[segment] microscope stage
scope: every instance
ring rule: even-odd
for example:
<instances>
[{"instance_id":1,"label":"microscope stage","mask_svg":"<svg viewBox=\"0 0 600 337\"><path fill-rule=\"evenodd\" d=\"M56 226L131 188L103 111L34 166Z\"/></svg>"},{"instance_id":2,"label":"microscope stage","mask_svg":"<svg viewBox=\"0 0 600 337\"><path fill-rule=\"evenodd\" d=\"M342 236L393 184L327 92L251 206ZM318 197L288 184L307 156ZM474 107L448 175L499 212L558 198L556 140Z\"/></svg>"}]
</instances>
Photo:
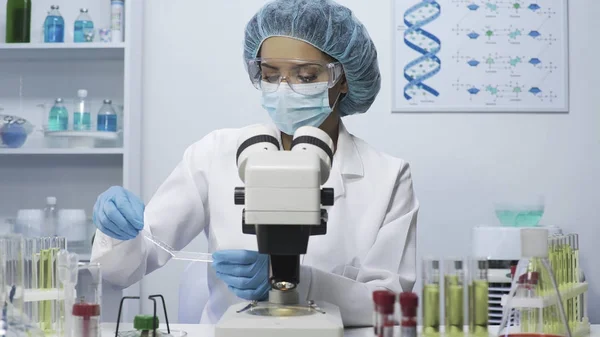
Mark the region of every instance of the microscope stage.
<instances>
[{"instance_id":1,"label":"microscope stage","mask_svg":"<svg viewBox=\"0 0 600 337\"><path fill-rule=\"evenodd\" d=\"M295 306L275 306L265 302L252 309L240 313L236 312L246 307L248 303L243 303L231 306L216 325L215 330L215 337L303 337L307 336L316 337L343 337L343 326L338 306L326 303L317 303L319 309L325 313L315 311L307 307Z\"/></svg>"}]
</instances>

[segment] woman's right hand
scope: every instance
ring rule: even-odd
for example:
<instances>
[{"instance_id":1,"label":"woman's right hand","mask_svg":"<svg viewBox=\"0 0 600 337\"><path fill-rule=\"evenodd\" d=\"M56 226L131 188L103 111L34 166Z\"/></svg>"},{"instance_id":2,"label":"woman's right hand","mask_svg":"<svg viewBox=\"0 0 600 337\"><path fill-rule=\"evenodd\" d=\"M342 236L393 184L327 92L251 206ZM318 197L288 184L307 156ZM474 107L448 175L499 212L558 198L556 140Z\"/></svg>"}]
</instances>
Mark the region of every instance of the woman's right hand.
<instances>
[{"instance_id":1,"label":"woman's right hand","mask_svg":"<svg viewBox=\"0 0 600 337\"><path fill-rule=\"evenodd\" d=\"M134 239L144 227L144 210L145 206L141 200L132 193L121 187L113 186L99 196L94 207L93 214L93 221L97 228L103 233L115 239L124 241Z\"/></svg>"}]
</instances>

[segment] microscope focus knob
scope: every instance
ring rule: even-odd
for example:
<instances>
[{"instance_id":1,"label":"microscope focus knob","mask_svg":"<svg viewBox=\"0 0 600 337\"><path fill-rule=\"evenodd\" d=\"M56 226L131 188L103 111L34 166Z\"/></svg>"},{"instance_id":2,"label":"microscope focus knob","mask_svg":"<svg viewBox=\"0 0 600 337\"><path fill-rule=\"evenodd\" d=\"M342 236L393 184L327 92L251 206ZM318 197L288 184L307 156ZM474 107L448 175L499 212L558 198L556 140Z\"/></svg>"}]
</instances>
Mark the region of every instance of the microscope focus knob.
<instances>
[{"instance_id":1,"label":"microscope focus knob","mask_svg":"<svg viewBox=\"0 0 600 337\"><path fill-rule=\"evenodd\" d=\"M235 188L234 197L234 204L237 205L244 205L245 203L245 191L244 187L237 187Z\"/></svg>"},{"instance_id":2,"label":"microscope focus knob","mask_svg":"<svg viewBox=\"0 0 600 337\"><path fill-rule=\"evenodd\" d=\"M333 206L334 204L334 189L332 188L323 188L321 191L321 204L324 206Z\"/></svg>"}]
</instances>

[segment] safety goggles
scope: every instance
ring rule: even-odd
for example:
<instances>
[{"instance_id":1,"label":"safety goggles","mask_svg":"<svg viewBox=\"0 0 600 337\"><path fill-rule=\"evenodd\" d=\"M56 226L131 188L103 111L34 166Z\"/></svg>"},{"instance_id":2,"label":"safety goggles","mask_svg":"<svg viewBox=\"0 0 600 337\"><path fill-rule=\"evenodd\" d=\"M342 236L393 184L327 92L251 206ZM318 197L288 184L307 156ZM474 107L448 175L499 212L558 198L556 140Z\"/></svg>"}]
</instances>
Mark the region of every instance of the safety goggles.
<instances>
[{"instance_id":1,"label":"safety goggles","mask_svg":"<svg viewBox=\"0 0 600 337\"><path fill-rule=\"evenodd\" d=\"M265 93L271 93L277 91L282 81L286 82L294 92L304 95L314 95L321 94L336 85L343 75L343 68L340 62L335 62L329 63L321 61L309 60L256 58L247 60L247 69L250 79L255 87Z\"/></svg>"}]
</instances>

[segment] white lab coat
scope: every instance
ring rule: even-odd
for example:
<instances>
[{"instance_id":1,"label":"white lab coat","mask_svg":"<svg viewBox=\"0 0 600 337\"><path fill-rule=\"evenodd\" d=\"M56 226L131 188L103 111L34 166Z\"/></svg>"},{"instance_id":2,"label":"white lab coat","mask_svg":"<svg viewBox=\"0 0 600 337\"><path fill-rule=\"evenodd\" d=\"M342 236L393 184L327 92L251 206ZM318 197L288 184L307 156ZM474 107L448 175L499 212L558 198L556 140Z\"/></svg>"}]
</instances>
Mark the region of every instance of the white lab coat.
<instances>
[{"instance_id":1,"label":"white lab coat","mask_svg":"<svg viewBox=\"0 0 600 337\"><path fill-rule=\"evenodd\" d=\"M419 204L414 195L409 165L404 161L377 151L362 140L350 135L341 123L337 147L330 176L325 186L334 188L335 205L329 208L328 230L326 235L310 237L307 253L302 259L299 289L301 300L327 301L340 307L343 321L346 326L367 326L372 324L372 293L375 289L386 288L395 292L412 290L416 277L416 223ZM203 231L207 235L209 252L225 249L257 250L256 236L243 234L241 226L242 206L235 206L233 200L234 188L243 184L238 175L236 156L238 138L243 129L225 129L212 132L186 150L182 160L149 202L144 213L145 229L179 251ZM123 242L109 237L97 231L92 253L92 260L103 264L103 276L106 282L125 287L140 281L143 276L164 265L171 257L139 235L136 239ZM216 323L229 305L243 301L230 292L225 284L217 278L211 267L207 265L210 296L202 317L202 323Z\"/></svg>"}]
</instances>

